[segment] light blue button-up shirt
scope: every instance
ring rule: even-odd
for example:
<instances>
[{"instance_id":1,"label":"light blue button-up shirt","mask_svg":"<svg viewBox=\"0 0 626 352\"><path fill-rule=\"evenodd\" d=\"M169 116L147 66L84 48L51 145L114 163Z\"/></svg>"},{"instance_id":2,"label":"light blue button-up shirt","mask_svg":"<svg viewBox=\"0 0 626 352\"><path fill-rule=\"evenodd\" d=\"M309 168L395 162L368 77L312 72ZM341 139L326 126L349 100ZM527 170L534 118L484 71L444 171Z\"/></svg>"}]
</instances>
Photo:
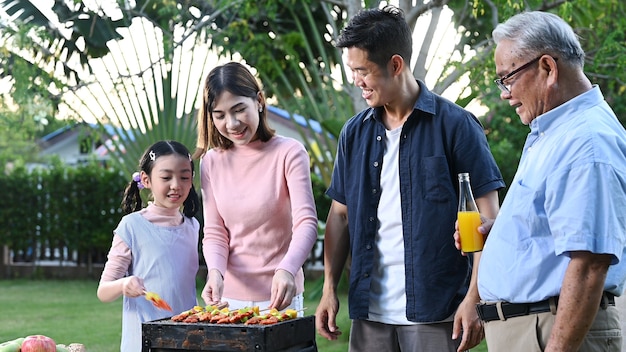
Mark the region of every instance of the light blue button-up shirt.
<instances>
[{"instance_id":1,"label":"light blue button-up shirt","mask_svg":"<svg viewBox=\"0 0 626 352\"><path fill-rule=\"evenodd\" d=\"M530 123L531 131L527 138L518 170L507 194L484 248L479 267L478 284L481 299L488 301L507 301L517 303L540 301L559 294L566 269L570 260L569 251L587 251L614 255L605 284L605 290L620 296L626 279L626 260L623 261L626 243L626 132L604 99L598 86L591 90L540 116Z\"/></svg>"}]
</instances>

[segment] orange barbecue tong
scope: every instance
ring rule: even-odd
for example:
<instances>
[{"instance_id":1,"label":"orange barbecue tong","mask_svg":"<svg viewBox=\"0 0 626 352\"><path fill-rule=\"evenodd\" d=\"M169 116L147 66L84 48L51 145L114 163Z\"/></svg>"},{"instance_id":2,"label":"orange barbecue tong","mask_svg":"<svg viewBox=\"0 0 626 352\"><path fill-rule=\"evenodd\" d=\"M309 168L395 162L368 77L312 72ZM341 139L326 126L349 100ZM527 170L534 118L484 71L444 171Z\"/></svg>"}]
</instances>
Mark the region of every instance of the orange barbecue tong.
<instances>
[{"instance_id":1,"label":"orange barbecue tong","mask_svg":"<svg viewBox=\"0 0 626 352\"><path fill-rule=\"evenodd\" d=\"M171 311L172 311L172 309L168 303L160 297L157 293L151 292L144 292L146 300L151 301L154 306L160 309Z\"/></svg>"}]
</instances>

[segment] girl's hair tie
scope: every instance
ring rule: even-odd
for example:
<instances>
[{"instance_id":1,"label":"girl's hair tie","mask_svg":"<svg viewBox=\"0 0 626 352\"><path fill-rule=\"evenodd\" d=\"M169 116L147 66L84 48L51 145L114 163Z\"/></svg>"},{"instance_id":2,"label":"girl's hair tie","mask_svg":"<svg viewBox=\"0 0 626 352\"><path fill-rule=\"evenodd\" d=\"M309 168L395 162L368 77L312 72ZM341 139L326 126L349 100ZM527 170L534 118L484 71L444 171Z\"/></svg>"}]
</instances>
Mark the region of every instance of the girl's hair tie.
<instances>
[{"instance_id":1,"label":"girl's hair tie","mask_svg":"<svg viewBox=\"0 0 626 352\"><path fill-rule=\"evenodd\" d=\"M140 174L139 172L135 172L134 174L133 172L132 179L135 183L136 181L137 186L140 190L144 188L144 186L142 182L141 181Z\"/></svg>"}]
</instances>

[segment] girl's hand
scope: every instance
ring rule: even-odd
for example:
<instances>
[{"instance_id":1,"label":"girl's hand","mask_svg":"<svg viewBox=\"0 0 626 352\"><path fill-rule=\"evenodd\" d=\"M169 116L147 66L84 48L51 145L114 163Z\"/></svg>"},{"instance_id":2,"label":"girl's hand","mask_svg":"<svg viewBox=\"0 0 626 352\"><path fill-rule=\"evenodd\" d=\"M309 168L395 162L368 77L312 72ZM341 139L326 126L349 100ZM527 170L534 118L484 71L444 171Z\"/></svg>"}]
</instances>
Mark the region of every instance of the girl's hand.
<instances>
[{"instance_id":1,"label":"girl's hand","mask_svg":"<svg viewBox=\"0 0 626 352\"><path fill-rule=\"evenodd\" d=\"M146 290L144 286L143 279L135 276L130 276L122 279L122 294L127 297L132 297L130 298L137 297L143 295Z\"/></svg>"},{"instance_id":2,"label":"girl's hand","mask_svg":"<svg viewBox=\"0 0 626 352\"><path fill-rule=\"evenodd\" d=\"M289 306L296 293L296 288L294 276L286 270L278 269L275 273L272 282L270 304L270 308L276 308L277 310L281 310Z\"/></svg>"}]
</instances>

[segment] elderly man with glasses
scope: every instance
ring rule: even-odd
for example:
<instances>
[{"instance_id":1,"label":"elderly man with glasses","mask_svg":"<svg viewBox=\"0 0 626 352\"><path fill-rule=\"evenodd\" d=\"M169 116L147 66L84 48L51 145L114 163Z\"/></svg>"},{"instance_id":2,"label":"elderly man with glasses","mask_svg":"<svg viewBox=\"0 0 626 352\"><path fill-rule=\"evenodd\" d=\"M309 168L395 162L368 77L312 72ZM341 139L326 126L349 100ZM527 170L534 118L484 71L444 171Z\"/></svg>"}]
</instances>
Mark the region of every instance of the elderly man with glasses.
<instances>
[{"instance_id":1,"label":"elderly man with glasses","mask_svg":"<svg viewBox=\"0 0 626 352\"><path fill-rule=\"evenodd\" d=\"M626 273L626 132L605 100L598 86L592 84L583 71L585 55L573 29L558 16L543 12L526 12L514 16L494 29L496 74L501 78L494 80L501 91L500 96L513 107L523 123L529 125L530 129L517 172L495 221L485 221L481 230L489 235L480 260L478 272L478 286L481 303L476 307L483 322L489 351L513 352L552 351L621 351L621 328L614 297L622 294Z\"/></svg>"}]
</instances>

